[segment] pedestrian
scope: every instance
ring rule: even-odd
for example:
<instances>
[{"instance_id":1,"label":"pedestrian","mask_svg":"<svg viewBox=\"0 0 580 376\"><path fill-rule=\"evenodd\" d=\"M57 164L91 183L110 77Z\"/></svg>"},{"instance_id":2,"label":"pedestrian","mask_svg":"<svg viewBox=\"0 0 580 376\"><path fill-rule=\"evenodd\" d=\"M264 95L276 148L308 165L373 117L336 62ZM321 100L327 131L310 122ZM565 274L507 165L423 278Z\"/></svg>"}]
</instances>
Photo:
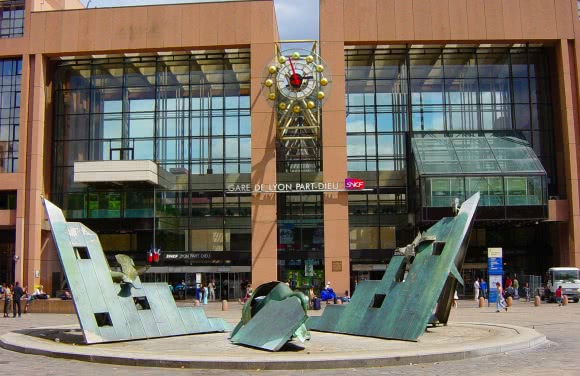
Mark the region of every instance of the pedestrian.
<instances>
[{"instance_id":1,"label":"pedestrian","mask_svg":"<svg viewBox=\"0 0 580 376\"><path fill-rule=\"evenodd\" d=\"M347 290L346 289L343 297L341 297L342 303L349 303L351 299L350 294L349 296L349 291Z\"/></svg>"},{"instance_id":2,"label":"pedestrian","mask_svg":"<svg viewBox=\"0 0 580 376\"><path fill-rule=\"evenodd\" d=\"M316 298L315 291L314 293L314 288L311 286L310 286L308 291L309 305L312 310L314 307L314 301Z\"/></svg>"},{"instance_id":3,"label":"pedestrian","mask_svg":"<svg viewBox=\"0 0 580 376\"><path fill-rule=\"evenodd\" d=\"M562 295L562 286L560 286L556 289L555 296L555 300L558 304L558 306L561 306L562 304L562 300L563 296Z\"/></svg>"},{"instance_id":4,"label":"pedestrian","mask_svg":"<svg viewBox=\"0 0 580 376\"><path fill-rule=\"evenodd\" d=\"M2 317L6 318L9 317L10 304L12 295L11 287L13 286L4 283L3 286L3 293L2 297L4 300L4 316Z\"/></svg>"},{"instance_id":5,"label":"pedestrian","mask_svg":"<svg viewBox=\"0 0 580 376\"><path fill-rule=\"evenodd\" d=\"M496 302L496 312L500 312L501 309L503 309L507 312L508 310L503 293L503 288L502 288L500 283L496 282L497 297Z\"/></svg>"},{"instance_id":6,"label":"pedestrian","mask_svg":"<svg viewBox=\"0 0 580 376\"><path fill-rule=\"evenodd\" d=\"M526 282L524 288L524 292L526 300L526 302L530 302L531 298L530 294L530 290L528 282Z\"/></svg>"},{"instance_id":7,"label":"pedestrian","mask_svg":"<svg viewBox=\"0 0 580 376\"><path fill-rule=\"evenodd\" d=\"M12 294L13 294L13 318L15 318L17 313L18 313L18 317L21 317L22 310L21 309L21 299L24 295L25 294L24 290L20 286L18 280L15 284Z\"/></svg>"},{"instance_id":8,"label":"pedestrian","mask_svg":"<svg viewBox=\"0 0 580 376\"><path fill-rule=\"evenodd\" d=\"M458 307L458 301L459 299L457 290L454 291L453 303L453 307L456 308Z\"/></svg>"},{"instance_id":9,"label":"pedestrian","mask_svg":"<svg viewBox=\"0 0 580 376\"><path fill-rule=\"evenodd\" d=\"M511 287L512 287L512 281L509 276L509 274L506 278L505 284L505 288L507 289Z\"/></svg>"},{"instance_id":10,"label":"pedestrian","mask_svg":"<svg viewBox=\"0 0 580 376\"><path fill-rule=\"evenodd\" d=\"M204 305L207 305L208 299L208 288L204 283L202 286L202 300Z\"/></svg>"},{"instance_id":11,"label":"pedestrian","mask_svg":"<svg viewBox=\"0 0 580 376\"><path fill-rule=\"evenodd\" d=\"M483 278L482 277L480 283L481 295L485 298L483 299L488 299L487 283L485 279Z\"/></svg>"},{"instance_id":12,"label":"pedestrian","mask_svg":"<svg viewBox=\"0 0 580 376\"><path fill-rule=\"evenodd\" d=\"M216 297L215 296L215 291L216 287L215 282L213 279L209 284L209 297L210 301L215 301Z\"/></svg>"},{"instance_id":13,"label":"pedestrian","mask_svg":"<svg viewBox=\"0 0 580 376\"><path fill-rule=\"evenodd\" d=\"M246 296L248 284L248 281L244 279L241 283L240 286L242 299L243 298Z\"/></svg>"},{"instance_id":14,"label":"pedestrian","mask_svg":"<svg viewBox=\"0 0 580 376\"><path fill-rule=\"evenodd\" d=\"M476 278L474 284L473 283L474 291L474 300L478 302L480 290L479 278Z\"/></svg>"},{"instance_id":15,"label":"pedestrian","mask_svg":"<svg viewBox=\"0 0 580 376\"><path fill-rule=\"evenodd\" d=\"M520 298L519 295L519 282L517 278L517 275L514 275L513 285L514 291L514 299L516 299L516 300Z\"/></svg>"}]
</instances>

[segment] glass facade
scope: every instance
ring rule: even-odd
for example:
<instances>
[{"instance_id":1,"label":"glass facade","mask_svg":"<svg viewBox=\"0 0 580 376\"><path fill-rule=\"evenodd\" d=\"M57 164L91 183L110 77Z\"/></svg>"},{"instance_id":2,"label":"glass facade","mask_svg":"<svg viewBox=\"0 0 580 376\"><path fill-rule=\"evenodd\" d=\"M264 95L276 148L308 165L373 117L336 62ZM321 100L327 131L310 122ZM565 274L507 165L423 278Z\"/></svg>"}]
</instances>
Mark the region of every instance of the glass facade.
<instances>
[{"instance_id":1,"label":"glass facade","mask_svg":"<svg viewBox=\"0 0 580 376\"><path fill-rule=\"evenodd\" d=\"M375 242L363 248L385 250L384 228L394 228L394 244L400 246L408 243L411 235L404 230L409 220L406 213L414 213L413 206L422 204L416 199L426 192L412 192L414 175L410 140L425 134L447 136L453 133L467 136L486 131L517 131L525 138L547 172L547 186L551 195L557 194L554 148L552 97L550 84L549 49L540 46L511 45L471 46L467 45L445 45L441 46L359 46L345 49L347 122L347 152L349 176L365 179L367 188L374 188L377 192L369 193L349 193L350 233L365 232L377 234ZM521 188L543 203L546 183L531 178L525 181L515 177L504 181L486 181L487 188L501 186L503 195L509 184L510 193L503 199L514 205L521 203ZM429 189L438 185L451 195L479 189L482 183L481 177L472 177L467 183L459 177L448 177L444 181L434 180L429 182ZM360 248L351 233L351 250Z\"/></svg>"},{"instance_id":2,"label":"glass facade","mask_svg":"<svg viewBox=\"0 0 580 376\"><path fill-rule=\"evenodd\" d=\"M4 0L0 2L0 38L5 38L22 37L24 33L24 22L25 4L25 0Z\"/></svg>"},{"instance_id":3,"label":"glass facade","mask_svg":"<svg viewBox=\"0 0 580 376\"><path fill-rule=\"evenodd\" d=\"M248 261L251 248L250 221L251 199L249 195L225 195L226 185L237 183L250 184L250 58L249 49L192 52L186 55L164 53L153 56L111 57L104 59L58 60L55 74L54 161L52 196L68 218L80 220L93 226L104 240L104 249L112 251L136 251L143 257L153 243L164 252L212 252L219 251L247 253ZM137 184L87 186L73 182L74 161L153 160L175 183L168 187L156 187ZM232 262L232 254L207 257L215 263Z\"/></svg>"},{"instance_id":4,"label":"glass facade","mask_svg":"<svg viewBox=\"0 0 580 376\"><path fill-rule=\"evenodd\" d=\"M19 130L20 122L21 79L22 75L22 59L1 59L0 62L0 161L0 172L10 173L17 172L18 164Z\"/></svg>"}]
</instances>

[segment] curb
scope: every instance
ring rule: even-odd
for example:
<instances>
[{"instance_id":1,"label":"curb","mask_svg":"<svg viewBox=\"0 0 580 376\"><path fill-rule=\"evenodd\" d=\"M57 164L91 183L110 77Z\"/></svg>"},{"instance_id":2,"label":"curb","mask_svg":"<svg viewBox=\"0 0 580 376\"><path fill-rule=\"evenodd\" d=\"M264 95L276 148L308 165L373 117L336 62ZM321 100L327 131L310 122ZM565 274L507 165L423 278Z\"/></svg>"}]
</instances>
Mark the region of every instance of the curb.
<instances>
[{"instance_id":1,"label":"curb","mask_svg":"<svg viewBox=\"0 0 580 376\"><path fill-rule=\"evenodd\" d=\"M456 326L481 328L483 326L511 332L517 335L497 336L481 341L475 345L460 346L451 344L442 350L407 350L386 353L367 351L343 353L310 354L300 353L266 353L259 350L252 356L238 356L220 357L210 354L199 357L187 353L176 355L147 352L129 352L125 354L91 346L75 346L60 343L56 347L54 342L46 340L32 340L26 335L12 332L0 337L0 347L21 353L90 362L130 366L199 369L260 370L302 370L377 367L406 365L468 359L500 353L530 349L547 341L544 335L532 329L506 325L498 325L479 323L458 323ZM337 333L337 341L345 337Z\"/></svg>"}]
</instances>

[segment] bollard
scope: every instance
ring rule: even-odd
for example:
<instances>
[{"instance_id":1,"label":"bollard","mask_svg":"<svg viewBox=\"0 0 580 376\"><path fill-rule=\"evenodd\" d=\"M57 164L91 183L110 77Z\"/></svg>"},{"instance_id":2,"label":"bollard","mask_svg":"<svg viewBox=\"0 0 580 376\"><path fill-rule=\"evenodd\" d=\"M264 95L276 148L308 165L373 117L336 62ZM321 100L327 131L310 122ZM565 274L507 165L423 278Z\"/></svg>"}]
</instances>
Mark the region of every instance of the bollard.
<instances>
[{"instance_id":1,"label":"bollard","mask_svg":"<svg viewBox=\"0 0 580 376\"><path fill-rule=\"evenodd\" d=\"M194 306L199 306L201 305L199 300L195 299L194 300Z\"/></svg>"},{"instance_id":2,"label":"bollard","mask_svg":"<svg viewBox=\"0 0 580 376\"><path fill-rule=\"evenodd\" d=\"M513 301L513 299L510 295L506 300L507 307L512 307Z\"/></svg>"},{"instance_id":3,"label":"bollard","mask_svg":"<svg viewBox=\"0 0 580 376\"><path fill-rule=\"evenodd\" d=\"M484 308L485 304L485 299L482 297L481 297L477 300L479 300L479 308Z\"/></svg>"},{"instance_id":4,"label":"bollard","mask_svg":"<svg viewBox=\"0 0 580 376\"><path fill-rule=\"evenodd\" d=\"M222 311L227 311L228 309L228 301L226 300L222 300Z\"/></svg>"},{"instance_id":5,"label":"bollard","mask_svg":"<svg viewBox=\"0 0 580 376\"><path fill-rule=\"evenodd\" d=\"M534 301L534 306L538 307L539 306L541 305L541 297L539 296L535 296Z\"/></svg>"},{"instance_id":6,"label":"bollard","mask_svg":"<svg viewBox=\"0 0 580 376\"><path fill-rule=\"evenodd\" d=\"M567 295L564 295L562 299L562 305L564 305L564 306L568 304L568 299Z\"/></svg>"}]
</instances>

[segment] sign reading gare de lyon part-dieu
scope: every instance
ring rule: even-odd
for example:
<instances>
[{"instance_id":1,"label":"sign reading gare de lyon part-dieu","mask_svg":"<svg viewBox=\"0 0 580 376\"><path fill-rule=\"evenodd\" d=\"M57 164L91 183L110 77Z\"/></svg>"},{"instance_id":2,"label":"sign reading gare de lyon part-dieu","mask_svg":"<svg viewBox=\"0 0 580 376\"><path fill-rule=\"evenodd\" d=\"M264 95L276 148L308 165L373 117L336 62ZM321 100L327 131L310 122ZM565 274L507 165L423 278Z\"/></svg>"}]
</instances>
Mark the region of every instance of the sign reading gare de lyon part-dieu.
<instances>
[{"instance_id":1,"label":"sign reading gare de lyon part-dieu","mask_svg":"<svg viewBox=\"0 0 580 376\"><path fill-rule=\"evenodd\" d=\"M366 191L371 189L365 189L365 182L362 180L354 178L348 178L341 182L335 182L295 183L283 183L261 184L231 184L227 186L227 193L271 193L294 192L334 192L364 190Z\"/></svg>"}]
</instances>

